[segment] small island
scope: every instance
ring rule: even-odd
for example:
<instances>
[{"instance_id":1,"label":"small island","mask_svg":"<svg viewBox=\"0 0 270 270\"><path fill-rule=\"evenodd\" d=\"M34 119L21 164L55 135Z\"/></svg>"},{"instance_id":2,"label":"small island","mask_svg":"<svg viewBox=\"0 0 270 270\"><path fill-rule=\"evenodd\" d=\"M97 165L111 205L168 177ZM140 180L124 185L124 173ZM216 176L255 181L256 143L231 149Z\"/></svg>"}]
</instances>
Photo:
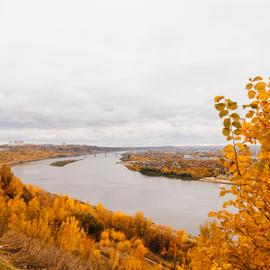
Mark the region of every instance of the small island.
<instances>
[{"instance_id":1,"label":"small island","mask_svg":"<svg viewBox=\"0 0 270 270\"><path fill-rule=\"evenodd\" d=\"M62 167L68 164L81 160L82 159L71 159L69 160L63 160L54 162L49 165L51 166Z\"/></svg>"}]
</instances>

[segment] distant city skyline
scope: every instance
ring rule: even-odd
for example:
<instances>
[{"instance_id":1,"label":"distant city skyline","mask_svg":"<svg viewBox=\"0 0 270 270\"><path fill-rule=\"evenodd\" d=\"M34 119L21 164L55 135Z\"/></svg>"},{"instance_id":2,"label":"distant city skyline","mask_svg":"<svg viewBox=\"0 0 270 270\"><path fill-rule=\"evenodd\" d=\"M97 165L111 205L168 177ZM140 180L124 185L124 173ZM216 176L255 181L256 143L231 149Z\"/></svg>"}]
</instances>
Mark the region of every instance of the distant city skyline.
<instances>
[{"instance_id":1,"label":"distant city skyline","mask_svg":"<svg viewBox=\"0 0 270 270\"><path fill-rule=\"evenodd\" d=\"M83 144L102 146L216 145L225 143L221 133L222 125L213 105L213 97L220 94L245 103L245 85L249 77L259 75L269 77L270 37L270 25L268 21L270 6L270 2L265 0L189 1L180 0L164 1L157 0L141 1L85 1L53 0L41 1L30 0L22 1L5 1L0 1L0 143L7 143L13 139L32 143Z\"/></svg>"}]
</instances>

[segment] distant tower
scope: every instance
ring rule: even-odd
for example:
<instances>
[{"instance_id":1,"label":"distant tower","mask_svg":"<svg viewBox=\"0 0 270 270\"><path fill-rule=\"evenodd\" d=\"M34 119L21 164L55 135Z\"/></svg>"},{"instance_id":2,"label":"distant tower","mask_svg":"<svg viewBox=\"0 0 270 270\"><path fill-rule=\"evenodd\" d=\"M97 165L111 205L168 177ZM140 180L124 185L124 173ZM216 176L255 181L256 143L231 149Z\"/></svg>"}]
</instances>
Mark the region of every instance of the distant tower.
<instances>
[{"instance_id":1,"label":"distant tower","mask_svg":"<svg viewBox=\"0 0 270 270\"><path fill-rule=\"evenodd\" d=\"M14 140L14 146L22 146L24 143L24 141L20 140Z\"/></svg>"}]
</instances>

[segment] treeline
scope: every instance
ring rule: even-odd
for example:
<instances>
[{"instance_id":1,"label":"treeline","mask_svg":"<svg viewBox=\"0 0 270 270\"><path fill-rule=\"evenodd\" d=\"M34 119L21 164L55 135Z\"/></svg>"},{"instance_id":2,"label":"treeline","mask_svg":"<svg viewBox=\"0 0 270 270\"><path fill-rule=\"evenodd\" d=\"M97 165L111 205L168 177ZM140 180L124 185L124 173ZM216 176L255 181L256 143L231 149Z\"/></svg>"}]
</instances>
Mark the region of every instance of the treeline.
<instances>
[{"instance_id":1,"label":"treeline","mask_svg":"<svg viewBox=\"0 0 270 270\"><path fill-rule=\"evenodd\" d=\"M202 159L198 156L193 156L189 159L185 159L183 153L171 153L149 152L145 152L141 153L140 152L136 153L127 153L123 155L122 160L128 169L141 172L142 174L154 176L163 176L171 178L175 178L192 180L196 180L207 177L216 177L225 174L225 170L217 155L213 157L213 153L204 153L204 159ZM209 155L209 159L207 159L207 155Z\"/></svg>"}]
</instances>

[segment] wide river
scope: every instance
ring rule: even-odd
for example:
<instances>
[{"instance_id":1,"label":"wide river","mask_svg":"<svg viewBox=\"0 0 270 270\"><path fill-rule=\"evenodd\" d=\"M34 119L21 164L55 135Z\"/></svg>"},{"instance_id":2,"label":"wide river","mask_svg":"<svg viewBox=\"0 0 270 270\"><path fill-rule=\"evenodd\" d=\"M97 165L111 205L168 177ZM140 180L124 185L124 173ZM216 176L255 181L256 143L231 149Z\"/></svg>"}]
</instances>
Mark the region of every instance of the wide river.
<instances>
[{"instance_id":1,"label":"wide river","mask_svg":"<svg viewBox=\"0 0 270 270\"><path fill-rule=\"evenodd\" d=\"M145 216L152 218L155 223L170 225L176 229L184 228L188 233L197 234L199 230L199 226L207 219L207 215L209 211L218 209L222 205L222 201L218 194L220 185L218 184L195 181L175 180L162 177L155 177L145 176L137 172L131 171L119 163L119 155L117 156L113 153L109 153L106 158L104 154L92 155L87 156L82 160L69 164L63 167L55 167L49 165L54 161L63 159L50 159L13 166L13 171L16 176L20 177L24 183L37 185L50 192L69 195L73 197L90 203L95 205L101 203L107 208L114 211L122 211L129 214L133 214L139 211L144 212Z\"/></svg>"}]
</instances>

